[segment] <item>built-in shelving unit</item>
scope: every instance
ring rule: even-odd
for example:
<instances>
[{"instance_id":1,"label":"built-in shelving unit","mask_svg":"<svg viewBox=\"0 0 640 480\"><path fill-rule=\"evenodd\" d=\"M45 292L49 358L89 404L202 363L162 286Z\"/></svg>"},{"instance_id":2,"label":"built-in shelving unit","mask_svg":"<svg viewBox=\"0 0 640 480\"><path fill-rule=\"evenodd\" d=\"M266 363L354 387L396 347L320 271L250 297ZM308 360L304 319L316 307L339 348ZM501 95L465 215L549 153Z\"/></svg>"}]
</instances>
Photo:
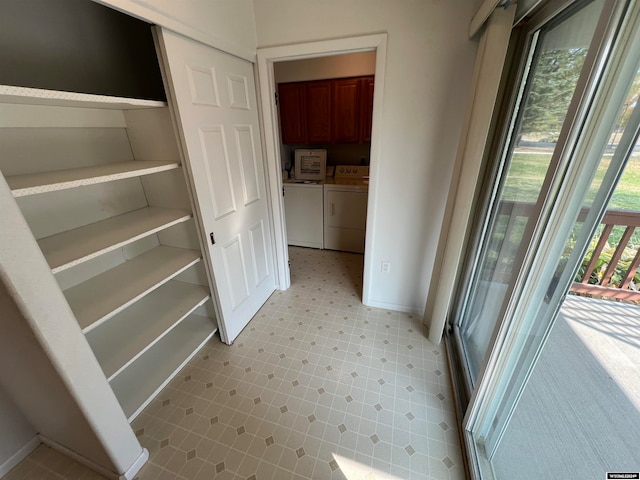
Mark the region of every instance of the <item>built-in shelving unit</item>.
<instances>
[{"instance_id":1,"label":"built-in shelving unit","mask_svg":"<svg viewBox=\"0 0 640 480\"><path fill-rule=\"evenodd\" d=\"M154 397L167 385L171 378L182 369L212 335L210 324L211 319L195 314L191 314L172 330L171 334L164 337L111 382L112 387L116 396L119 400L127 417L131 420L135 418L150 401Z\"/></svg>"},{"instance_id":2,"label":"built-in shelving unit","mask_svg":"<svg viewBox=\"0 0 640 480\"><path fill-rule=\"evenodd\" d=\"M38 241L44 255L52 269L54 274L150 235L191 218L191 212L185 210L148 207L117 216L45 238Z\"/></svg>"},{"instance_id":3,"label":"built-in shelving unit","mask_svg":"<svg viewBox=\"0 0 640 480\"><path fill-rule=\"evenodd\" d=\"M179 162L147 161L129 161L104 165L38 173L12 176L5 178L14 197L18 197L37 194L95 184L157 173L179 167Z\"/></svg>"},{"instance_id":4,"label":"built-in shelving unit","mask_svg":"<svg viewBox=\"0 0 640 480\"><path fill-rule=\"evenodd\" d=\"M166 103L154 101L7 86L0 86L0 142L3 146L0 168L64 295L127 417L131 420L142 410L215 332L217 327L199 239L196 230L178 148Z\"/></svg>"},{"instance_id":5,"label":"built-in shelving unit","mask_svg":"<svg viewBox=\"0 0 640 480\"><path fill-rule=\"evenodd\" d=\"M186 249L162 246L158 246L120 265L67 290L64 293L84 333L89 332L106 320L117 314L149 293L196 263L201 260L201 252Z\"/></svg>"},{"instance_id":6,"label":"built-in shelving unit","mask_svg":"<svg viewBox=\"0 0 640 480\"><path fill-rule=\"evenodd\" d=\"M170 281L165 284L107 322L87 334L87 338L108 379L111 380L126 367L160 339L210 297L209 291L204 287L181 282Z\"/></svg>"},{"instance_id":7,"label":"built-in shelving unit","mask_svg":"<svg viewBox=\"0 0 640 480\"><path fill-rule=\"evenodd\" d=\"M131 109L158 108L167 106L166 102L153 100L117 97L101 95L22 87L18 86L0 85L0 102L3 103L36 105L48 105L87 108L112 109L122 110Z\"/></svg>"}]
</instances>

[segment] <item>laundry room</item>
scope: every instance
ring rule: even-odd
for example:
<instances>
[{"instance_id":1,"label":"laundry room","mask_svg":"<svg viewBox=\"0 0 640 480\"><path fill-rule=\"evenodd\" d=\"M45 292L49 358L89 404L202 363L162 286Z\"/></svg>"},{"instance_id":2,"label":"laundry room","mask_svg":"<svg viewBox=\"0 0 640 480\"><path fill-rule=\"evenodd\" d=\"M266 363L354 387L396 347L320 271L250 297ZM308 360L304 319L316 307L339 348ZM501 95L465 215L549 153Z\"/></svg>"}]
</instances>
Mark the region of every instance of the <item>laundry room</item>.
<instances>
[{"instance_id":1,"label":"laundry room","mask_svg":"<svg viewBox=\"0 0 640 480\"><path fill-rule=\"evenodd\" d=\"M374 82L376 52L370 51L274 63L274 78L277 85L277 99L281 142L280 147L287 240L288 246L333 250L364 254L368 193Z\"/></svg>"}]
</instances>

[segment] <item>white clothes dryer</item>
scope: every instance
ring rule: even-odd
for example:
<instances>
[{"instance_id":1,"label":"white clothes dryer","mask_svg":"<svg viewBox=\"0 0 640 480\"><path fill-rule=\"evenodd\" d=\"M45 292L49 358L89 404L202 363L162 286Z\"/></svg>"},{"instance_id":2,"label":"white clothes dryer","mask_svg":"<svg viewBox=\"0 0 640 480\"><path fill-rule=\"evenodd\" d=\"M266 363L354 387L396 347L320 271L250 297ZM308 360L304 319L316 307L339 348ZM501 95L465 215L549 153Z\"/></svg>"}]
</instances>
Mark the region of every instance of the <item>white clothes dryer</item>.
<instances>
[{"instance_id":1,"label":"white clothes dryer","mask_svg":"<svg viewBox=\"0 0 640 480\"><path fill-rule=\"evenodd\" d=\"M324 248L359 253L363 253L365 244L368 189L369 167L357 166L346 166L336 166L334 179L326 179L324 186Z\"/></svg>"}]
</instances>

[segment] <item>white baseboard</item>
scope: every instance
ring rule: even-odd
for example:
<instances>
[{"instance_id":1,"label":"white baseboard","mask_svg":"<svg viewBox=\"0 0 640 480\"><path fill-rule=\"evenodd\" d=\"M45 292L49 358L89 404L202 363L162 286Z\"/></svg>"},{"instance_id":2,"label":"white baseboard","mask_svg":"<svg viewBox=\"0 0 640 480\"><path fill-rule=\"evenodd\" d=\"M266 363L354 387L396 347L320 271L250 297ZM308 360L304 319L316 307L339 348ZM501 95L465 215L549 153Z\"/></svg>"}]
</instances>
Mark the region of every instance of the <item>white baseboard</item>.
<instances>
[{"instance_id":1,"label":"white baseboard","mask_svg":"<svg viewBox=\"0 0 640 480\"><path fill-rule=\"evenodd\" d=\"M126 472L121 474L108 470L92 461L63 446L52 440L40 435L40 440L47 445L56 450L68 456L79 463L96 472L108 478L115 480L132 480L149 458L149 454L147 449L143 448L140 454Z\"/></svg>"},{"instance_id":2,"label":"white baseboard","mask_svg":"<svg viewBox=\"0 0 640 480\"><path fill-rule=\"evenodd\" d=\"M23 460L41 444L40 438L36 435L8 459L0 465L0 478L4 477L7 473L15 467Z\"/></svg>"},{"instance_id":3,"label":"white baseboard","mask_svg":"<svg viewBox=\"0 0 640 480\"><path fill-rule=\"evenodd\" d=\"M119 480L132 480L138 473L148 460L149 458L149 453L147 449L143 448L141 453L138 457L125 473L119 477Z\"/></svg>"},{"instance_id":4,"label":"white baseboard","mask_svg":"<svg viewBox=\"0 0 640 480\"><path fill-rule=\"evenodd\" d=\"M413 314L421 318L424 314L424 310L408 306L372 300L370 300L364 305L368 306L401 312L406 313Z\"/></svg>"}]
</instances>

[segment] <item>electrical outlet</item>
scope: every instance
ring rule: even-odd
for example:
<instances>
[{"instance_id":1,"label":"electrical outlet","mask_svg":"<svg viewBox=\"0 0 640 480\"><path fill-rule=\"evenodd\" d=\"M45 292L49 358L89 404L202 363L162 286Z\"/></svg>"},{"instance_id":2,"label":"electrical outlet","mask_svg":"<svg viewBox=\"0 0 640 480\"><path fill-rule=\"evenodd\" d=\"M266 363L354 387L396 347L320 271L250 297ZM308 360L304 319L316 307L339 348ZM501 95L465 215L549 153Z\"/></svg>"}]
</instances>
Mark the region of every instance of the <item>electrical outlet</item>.
<instances>
[{"instance_id":1,"label":"electrical outlet","mask_svg":"<svg viewBox=\"0 0 640 480\"><path fill-rule=\"evenodd\" d=\"M382 273L390 273L390 269L391 263L388 261L382 261L381 269Z\"/></svg>"}]
</instances>

